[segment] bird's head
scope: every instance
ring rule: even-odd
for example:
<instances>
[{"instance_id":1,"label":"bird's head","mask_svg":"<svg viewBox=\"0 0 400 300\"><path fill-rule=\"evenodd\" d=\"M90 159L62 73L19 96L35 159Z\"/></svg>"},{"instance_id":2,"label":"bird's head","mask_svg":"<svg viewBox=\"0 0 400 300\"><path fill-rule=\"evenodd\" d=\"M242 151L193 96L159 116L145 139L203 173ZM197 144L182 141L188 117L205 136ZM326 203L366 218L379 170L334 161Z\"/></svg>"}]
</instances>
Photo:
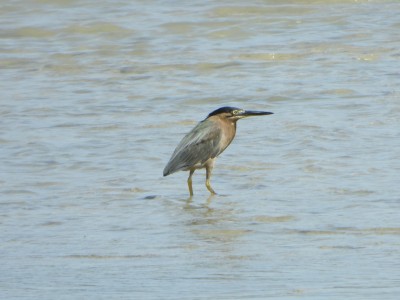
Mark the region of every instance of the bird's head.
<instances>
[{"instance_id":1,"label":"bird's head","mask_svg":"<svg viewBox=\"0 0 400 300\"><path fill-rule=\"evenodd\" d=\"M213 116L217 116L223 119L227 119L232 121L236 121L243 118L251 116L255 116L268 115L273 114L272 112L256 111L249 111L234 107L222 107L210 113L207 118L209 118Z\"/></svg>"}]
</instances>

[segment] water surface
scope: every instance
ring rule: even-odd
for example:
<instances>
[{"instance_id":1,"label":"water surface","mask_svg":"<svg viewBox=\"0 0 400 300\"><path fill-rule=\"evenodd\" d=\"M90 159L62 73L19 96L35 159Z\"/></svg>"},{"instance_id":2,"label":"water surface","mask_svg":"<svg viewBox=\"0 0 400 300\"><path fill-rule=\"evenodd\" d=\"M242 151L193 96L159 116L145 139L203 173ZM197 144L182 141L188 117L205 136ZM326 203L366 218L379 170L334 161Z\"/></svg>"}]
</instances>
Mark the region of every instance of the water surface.
<instances>
[{"instance_id":1,"label":"water surface","mask_svg":"<svg viewBox=\"0 0 400 300\"><path fill-rule=\"evenodd\" d=\"M38 1L7 1L0 5L0 102L0 197L1 259L0 288L3 299L267 299L397 299L400 292L400 195L399 191L400 125L400 41L400 4L394 1L190 1ZM275 115L239 121L236 139L216 162L212 183L219 195L210 198L204 184L204 170L194 174L194 197L189 200L184 171L162 178L162 170L181 137L211 111L223 105L271 111Z\"/></svg>"}]
</instances>

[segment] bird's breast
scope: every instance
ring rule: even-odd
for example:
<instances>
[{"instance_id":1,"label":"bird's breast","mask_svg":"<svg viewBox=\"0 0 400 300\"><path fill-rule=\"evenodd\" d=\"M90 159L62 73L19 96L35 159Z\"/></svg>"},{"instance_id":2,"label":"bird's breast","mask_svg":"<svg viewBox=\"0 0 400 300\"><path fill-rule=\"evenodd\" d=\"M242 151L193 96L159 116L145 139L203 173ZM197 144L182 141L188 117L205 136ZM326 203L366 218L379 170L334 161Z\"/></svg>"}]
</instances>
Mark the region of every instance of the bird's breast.
<instances>
[{"instance_id":1,"label":"bird's breast","mask_svg":"<svg viewBox=\"0 0 400 300\"><path fill-rule=\"evenodd\" d=\"M220 121L224 124L221 124L222 131L221 138L220 142L221 152L228 147L234 138L235 137L236 129L236 124L235 122L227 121Z\"/></svg>"}]
</instances>

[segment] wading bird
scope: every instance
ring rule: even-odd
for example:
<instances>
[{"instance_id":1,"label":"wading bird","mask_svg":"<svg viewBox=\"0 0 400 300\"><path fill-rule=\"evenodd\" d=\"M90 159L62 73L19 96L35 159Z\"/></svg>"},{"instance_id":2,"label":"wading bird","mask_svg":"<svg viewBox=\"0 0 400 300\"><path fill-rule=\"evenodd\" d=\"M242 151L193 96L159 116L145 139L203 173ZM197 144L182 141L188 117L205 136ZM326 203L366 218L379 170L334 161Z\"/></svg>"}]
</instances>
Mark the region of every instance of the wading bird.
<instances>
[{"instance_id":1,"label":"wading bird","mask_svg":"<svg viewBox=\"0 0 400 300\"><path fill-rule=\"evenodd\" d=\"M274 114L272 112L254 111L247 111L239 108L231 107L222 107L208 114L206 119L197 124L180 142L173 153L163 172L164 176L180 171L190 171L189 176L187 180L190 196L193 196L192 179L193 172L197 169L206 168L206 186L212 195L217 193L212 189L210 182L211 174L216 157L224 151L230 144L235 137L236 129L236 122L240 119L251 116L257 116Z\"/></svg>"}]
</instances>

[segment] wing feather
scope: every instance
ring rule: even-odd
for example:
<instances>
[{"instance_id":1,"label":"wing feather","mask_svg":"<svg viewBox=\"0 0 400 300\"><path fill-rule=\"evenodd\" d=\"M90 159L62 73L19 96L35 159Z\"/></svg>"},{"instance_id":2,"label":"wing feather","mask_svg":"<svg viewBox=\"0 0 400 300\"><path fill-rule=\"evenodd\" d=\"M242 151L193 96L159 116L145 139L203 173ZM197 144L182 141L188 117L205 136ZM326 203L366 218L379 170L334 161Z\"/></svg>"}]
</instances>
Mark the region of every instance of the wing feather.
<instances>
[{"instance_id":1,"label":"wing feather","mask_svg":"<svg viewBox=\"0 0 400 300\"><path fill-rule=\"evenodd\" d=\"M223 150L220 146L222 132L215 122L206 119L195 126L181 141L176 148L170 160L164 170L164 177L180 170L186 170L196 165L203 165L208 159L217 157Z\"/></svg>"}]
</instances>

